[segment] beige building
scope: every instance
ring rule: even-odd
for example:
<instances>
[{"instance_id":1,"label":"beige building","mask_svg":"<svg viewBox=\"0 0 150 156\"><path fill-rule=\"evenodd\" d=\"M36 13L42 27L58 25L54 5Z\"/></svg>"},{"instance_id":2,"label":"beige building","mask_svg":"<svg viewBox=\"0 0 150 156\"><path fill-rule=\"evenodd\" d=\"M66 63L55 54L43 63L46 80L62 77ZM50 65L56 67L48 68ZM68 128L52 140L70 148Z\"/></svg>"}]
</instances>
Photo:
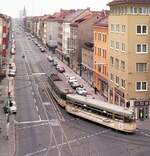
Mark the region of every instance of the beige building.
<instances>
[{"instance_id":1,"label":"beige building","mask_svg":"<svg viewBox=\"0 0 150 156\"><path fill-rule=\"evenodd\" d=\"M150 27L150 1L146 0L140 0L136 1L130 0L115 0L107 4L110 6L109 27L109 87L109 102L117 104L126 107L134 108L135 113L137 119L145 119L150 117L150 110L149 106L150 96L150 66L149 62L150 58Z\"/></svg>"}]
</instances>

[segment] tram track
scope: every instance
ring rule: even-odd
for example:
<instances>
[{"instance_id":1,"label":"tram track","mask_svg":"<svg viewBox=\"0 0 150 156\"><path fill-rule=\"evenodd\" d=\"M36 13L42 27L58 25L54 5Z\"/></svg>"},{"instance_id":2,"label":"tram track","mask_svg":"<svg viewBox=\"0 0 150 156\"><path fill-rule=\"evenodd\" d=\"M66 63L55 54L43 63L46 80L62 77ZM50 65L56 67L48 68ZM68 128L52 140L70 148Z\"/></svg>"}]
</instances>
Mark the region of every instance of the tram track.
<instances>
[{"instance_id":1,"label":"tram track","mask_svg":"<svg viewBox=\"0 0 150 156\"><path fill-rule=\"evenodd\" d=\"M52 98L49 94L47 90L47 86L45 86L44 82L46 81L40 80L40 84L42 84L44 91L45 91L48 98L52 104L53 107L56 114L57 120L58 118L59 127L62 133L62 136L63 134L62 139L63 137L64 135L64 137L67 143L68 147L70 151L71 156L72 156L74 155L72 149L72 148L69 142L66 134L64 130L58 117L58 116L57 112L60 111L58 107L56 107L56 100L55 102L53 98L52 100ZM52 131L54 137L55 143L59 153L60 154L61 147L59 147L56 139L55 134L51 125L50 124L50 120L48 116L48 113L44 105L43 104L40 94L38 92L43 109L44 107L44 112L48 121L50 130ZM49 145L49 149L48 147L47 154L46 154L47 156L50 149L50 143ZM31 61L30 62L28 65L28 66L32 66ZM63 139L62 140L62 146L63 144ZM41 68L42 70L42 65ZM29 62L29 59L28 60ZM50 142L51 144L51 141Z\"/></svg>"}]
</instances>

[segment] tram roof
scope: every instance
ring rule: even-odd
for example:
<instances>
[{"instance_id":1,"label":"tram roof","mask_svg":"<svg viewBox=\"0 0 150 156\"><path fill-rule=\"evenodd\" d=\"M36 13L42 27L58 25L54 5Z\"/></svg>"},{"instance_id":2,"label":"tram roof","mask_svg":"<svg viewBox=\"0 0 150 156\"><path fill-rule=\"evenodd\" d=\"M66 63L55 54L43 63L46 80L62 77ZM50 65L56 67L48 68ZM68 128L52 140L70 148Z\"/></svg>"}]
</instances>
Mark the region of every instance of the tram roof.
<instances>
[{"instance_id":1,"label":"tram roof","mask_svg":"<svg viewBox=\"0 0 150 156\"><path fill-rule=\"evenodd\" d=\"M74 101L83 103L83 104L87 105L100 109L111 112L117 114L125 116L129 116L133 115L133 111L123 107L117 105L102 101L97 99L93 99L79 95L73 94L69 94L68 93L67 98Z\"/></svg>"}]
</instances>

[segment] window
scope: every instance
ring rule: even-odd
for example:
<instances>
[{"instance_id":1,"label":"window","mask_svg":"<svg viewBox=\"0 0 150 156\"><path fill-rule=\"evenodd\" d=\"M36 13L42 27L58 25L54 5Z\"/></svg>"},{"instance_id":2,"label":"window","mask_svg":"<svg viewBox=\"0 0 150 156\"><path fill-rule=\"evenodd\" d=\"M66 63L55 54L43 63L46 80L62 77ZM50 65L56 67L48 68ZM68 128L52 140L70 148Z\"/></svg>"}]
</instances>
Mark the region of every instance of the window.
<instances>
[{"instance_id":1,"label":"window","mask_svg":"<svg viewBox=\"0 0 150 156\"><path fill-rule=\"evenodd\" d=\"M121 61L121 69L125 70L125 62L123 61Z\"/></svg>"},{"instance_id":2,"label":"window","mask_svg":"<svg viewBox=\"0 0 150 156\"><path fill-rule=\"evenodd\" d=\"M114 48L114 42L115 41L111 40L111 44L110 47L113 48Z\"/></svg>"},{"instance_id":3,"label":"window","mask_svg":"<svg viewBox=\"0 0 150 156\"><path fill-rule=\"evenodd\" d=\"M98 65L98 70L101 74L102 68L101 66L103 65Z\"/></svg>"},{"instance_id":4,"label":"window","mask_svg":"<svg viewBox=\"0 0 150 156\"><path fill-rule=\"evenodd\" d=\"M136 91L147 91L147 87L148 85L146 81L139 81L141 82L136 82Z\"/></svg>"},{"instance_id":5,"label":"window","mask_svg":"<svg viewBox=\"0 0 150 156\"><path fill-rule=\"evenodd\" d=\"M120 77L116 76L116 84L119 85L119 78Z\"/></svg>"},{"instance_id":6,"label":"window","mask_svg":"<svg viewBox=\"0 0 150 156\"><path fill-rule=\"evenodd\" d=\"M95 34L95 40L97 40L97 33L95 31L94 36Z\"/></svg>"},{"instance_id":7,"label":"window","mask_svg":"<svg viewBox=\"0 0 150 156\"><path fill-rule=\"evenodd\" d=\"M118 70L119 66L119 59L116 58L115 61L115 66Z\"/></svg>"},{"instance_id":8,"label":"window","mask_svg":"<svg viewBox=\"0 0 150 156\"><path fill-rule=\"evenodd\" d=\"M147 63L136 63L136 72L147 72Z\"/></svg>"},{"instance_id":9,"label":"window","mask_svg":"<svg viewBox=\"0 0 150 156\"><path fill-rule=\"evenodd\" d=\"M125 80L121 79L121 87L124 88L125 88Z\"/></svg>"},{"instance_id":10,"label":"window","mask_svg":"<svg viewBox=\"0 0 150 156\"><path fill-rule=\"evenodd\" d=\"M95 53L96 56L96 49L98 48L94 47Z\"/></svg>"},{"instance_id":11,"label":"window","mask_svg":"<svg viewBox=\"0 0 150 156\"><path fill-rule=\"evenodd\" d=\"M107 36L106 38L106 34L101 35L103 36L103 42L106 42Z\"/></svg>"},{"instance_id":12,"label":"window","mask_svg":"<svg viewBox=\"0 0 150 156\"><path fill-rule=\"evenodd\" d=\"M101 38L101 33L98 33L98 39L100 42Z\"/></svg>"},{"instance_id":13,"label":"window","mask_svg":"<svg viewBox=\"0 0 150 156\"><path fill-rule=\"evenodd\" d=\"M110 76L111 81L114 81L114 74L111 73Z\"/></svg>"},{"instance_id":14,"label":"window","mask_svg":"<svg viewBox=\"0 0 150 156\"><path fill-rule=\"evenodd\" d=\"M122 32L125 32L126 30L126 26L124 25L122 25Z\"/></svg>"},{"instance_id":15,"label":"window","mask_svg":"<svg viewBox=\"0 0 150 156\"><path fill-rule=\"evenodd\" d=\"M114 63L114 59L111 55L110 60L110 65L113 65Z\"/></svg>"},{"instance_id":16,"label":"window","mask_svg":"<svg viewBox=\"0 0 150 156\"><path fill-rule=\"evenodd\" d=\"M119 50L119 42L116 42L116 50Z\"/></svg>"},{"instance_id":17,"label":"window","mask_svg":"<svg viewBox=\"0 0 150 156\"><path fill-rule=\"evenodd\" d=\"M148 26L146 25L137 25L136 33L139 34L148 34Z\"/></svg>"},{"instance_id":18,"label":"window","mask_svg":"<svg viewBox=\"0 0 150 156\"><path fill-rule=\"evenodd\" d=\"M122 43L122 48L121 48L124 53L126 50L125 43Z\"/></svg>"},{"instance_id":19,"label":"window","mask_svg":"<svg viewBox=\"0 0 150 156\"><path fill-rule=\"evenodd\" d=\"M146 44L137 44L137 47L136 52L139 53L147 53L148 51L148 45Z\"/></svg>"},{"instance_id":20,"label":"window","mask_svg":"<svg viewBox=\"0 0 150 156\"><path fill-rule=\"evenodd\" d=\"M119 24L117 24L116 27L116 32L119 32Z\"/></svg>"},{"instance_id":21,"label":"window","mask_svg":"<svg viewBox=\"0 0 150 156\"><path fill-rule=\"evenodd\" d=\"M114 24L111 24L111 31L114 32Z\"/></svg>"}]
</instances>

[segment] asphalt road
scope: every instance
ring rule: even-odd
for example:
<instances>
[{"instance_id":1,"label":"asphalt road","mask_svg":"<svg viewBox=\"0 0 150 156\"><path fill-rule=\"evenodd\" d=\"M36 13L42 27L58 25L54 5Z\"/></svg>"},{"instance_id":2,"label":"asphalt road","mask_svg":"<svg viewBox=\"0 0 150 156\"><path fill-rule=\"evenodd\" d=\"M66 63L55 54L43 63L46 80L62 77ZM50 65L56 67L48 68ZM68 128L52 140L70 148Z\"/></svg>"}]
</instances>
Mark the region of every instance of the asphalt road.
<instances>
[{"instance_id":1,"label":"asphalt road","mask_svg":"<svg viewBox=\"0 0 150 156\"><path fill-rule=\"evenodd\" d=\"M47 53L41 53L37 46L30 40L24 35L24 32L18 33L17 29L16 36L16 51L15 60L17 68L17 74L15 78L15 95L16 101L18 108L18 112L16 116L16 122L15 126L16 130L16 156L149 156L150 150L150 132L144 133L140 131L137 131L136 134L130 135L118 132L102 126L76 117L68 114L60 107L58 106L48 93L47 89L48 85L47 80L47 75L53 70L50 63L47 61L46 57ZM23 53L25 56L24 60L22 57Z\"/></svg>"}]
</instances>

